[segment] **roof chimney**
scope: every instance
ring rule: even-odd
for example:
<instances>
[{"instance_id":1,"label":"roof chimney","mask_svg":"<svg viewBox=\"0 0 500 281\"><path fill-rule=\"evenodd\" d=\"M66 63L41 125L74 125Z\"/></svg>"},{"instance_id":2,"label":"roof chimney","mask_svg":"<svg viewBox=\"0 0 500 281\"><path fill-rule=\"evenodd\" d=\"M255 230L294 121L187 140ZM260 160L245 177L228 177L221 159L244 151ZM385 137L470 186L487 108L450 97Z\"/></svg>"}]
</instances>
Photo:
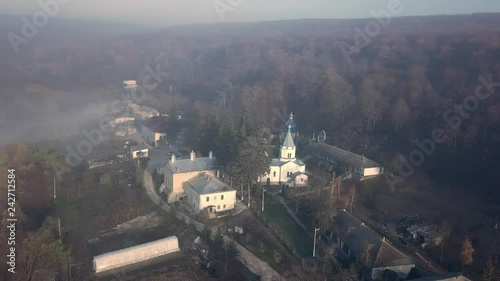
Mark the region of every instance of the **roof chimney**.
<instances>
[{"instance_id":1,"label":"roof chimney","mask_svg":"<svg viewBox=\"0 0 500 281\"><path fill-rule=\"evenodd\" d=\"M175 154L172 154L171 157L171 159L170 159L173 164L176 160L176 158Z\"/></svg>"},{"instance_id":2,"label":"roof chimney","mask_svg":"<svg viewBox=\"0 0 500 281\"><path fill-rule=\"evenodd\" d=\"M190 156L190 160L195 160L196 156L195 152L193 151L191 151Z\"/></svg>"},{"instance_id":3,"label":"roof chimney","mask_svg":"<svg viewBox=\"0 0 500 281\"><path fill-rule=\"evenodd\" d=\"M211 150L209 153L209 158L212 159L213 157L213 153Z\"/></svg>"}]
</instances>

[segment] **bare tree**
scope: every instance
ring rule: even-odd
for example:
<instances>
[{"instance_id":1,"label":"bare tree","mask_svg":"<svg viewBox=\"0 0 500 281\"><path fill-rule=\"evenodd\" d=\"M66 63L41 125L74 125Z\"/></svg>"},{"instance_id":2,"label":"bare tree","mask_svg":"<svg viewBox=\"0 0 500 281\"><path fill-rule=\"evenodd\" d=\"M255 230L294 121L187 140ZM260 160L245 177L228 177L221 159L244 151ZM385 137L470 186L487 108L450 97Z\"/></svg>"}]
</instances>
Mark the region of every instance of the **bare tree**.
<instances>
[{"instance_id":1,"label":"bare tree","mask_svg":"<svg viewBox=\"0 0 500 281\"><path fill-rule=\"evenodd\" d=\"M452 230L451 225L446 221L444 221L441 226L440 231L440 235L441 239L440 240L441 250L440 259L440 263L443 264L444 245L445 241L450 235Z\"/></svg>"},{"instance_id":2,"label":"bare tree","mask_svg":"<svg viewBox=\"0 0 500 281\"><path fill-rule=\"evenodd\" d=\"M375 125L379 122L382 117L382 113L384 108L384 104L382 94L378 91L371 89L366 89L363 93L361 97L361 116L363 121L366 125L369 131L373 132Z\"/></svg>"},{"instance_id":3,"label":"bare tree","mask_svg":"<svg viewBox=\"0 0 500 281\"><path fill-rule=\"evenodd\" d=\"M395 131L396 131L403 127L404 124L409 120L410 116L410 109L405 99L401 97L397 100L397 101L392 111L391 118Z\"/></svg>"},{"instance_id":4,"label":"bare tree","mask_svg":"<svg viewBox=\"0 0 500 281\"><path fill-rule=\"evenodd\" d=\"M349 189L348 196L350 212L352 214L354 202L356 197L356 189L354 184L349 187Z\"/></svg>"},{"instance_id":5,"label":"bare tree","mask_svg":"<svg viewBox=\"0 0 500 281\"><path fill-rule=\"evenodd\" d=\"M362 267L368 267L371 265L371 261L373 258L373 250L375 245L373 244L369 244L369 243L365 241L363 248L360 254L359 255L359 262Z\"/></svg>"},{"instance_id":6,"label":"bare tree","mask_svg":"<svg viewBox=\"0 0 500 281\"><path fill-rule=\"evenodd\" d=\"M473 262L473 255L475 251L473 247L472 243L469 237L466 237L462 243L462 247L460 255L460 259L463 265L465 266L467 265L471 265Z\"/></svg>"},{"instance_id":7,"label":"bare tree","mask_svg":"<svg viewBox=\"0 0 500 281\"><path fill-rule=\"evenodd\" d=\"M358 271L355 267L351 266L350 268L342 270L342 271L333 278L334 281L355 281L359 280L359 276Z\"/></svg>"}]
</instances>

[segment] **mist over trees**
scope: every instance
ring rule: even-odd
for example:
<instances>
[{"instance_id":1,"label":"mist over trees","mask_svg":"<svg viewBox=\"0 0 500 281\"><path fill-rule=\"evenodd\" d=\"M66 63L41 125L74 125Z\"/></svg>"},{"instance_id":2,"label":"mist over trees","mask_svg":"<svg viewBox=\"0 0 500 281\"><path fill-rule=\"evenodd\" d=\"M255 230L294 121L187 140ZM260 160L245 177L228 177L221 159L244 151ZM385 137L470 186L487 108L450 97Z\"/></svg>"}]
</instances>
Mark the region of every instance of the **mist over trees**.
<instances>
[{"instance_id":1,"label":"mist over trees","mask_svg":"<svg viewBox=\"0 0 500 281\"><path fill-rule=\"evenodd\" d=\"M180 114L188 128L187 139L190 146L204 156L213 151L224 171L238 185L250 188L258 176L267 171L272 153L267 150L268 130L279 130L292 110L304 140L324 129L328 136L327 142L369 157L395 172L407 159L410 152L418 147L418 141L431 138L434 129L442 128L446 136L444 144L438 144L420 168L436 181L466 187L483 196L485 202L499 203L496 175L500 153L500 113L497 89L500 78L500 15L478 14L466 16L448 16L397 18L358 52L346 57L342 42L353 46L355 37L354 26L364 27L368 20L310 20L239 24L172 27L161 31L132 35L102 34L97 29L64 37L55 29L24 47L20 56L0 55L0 73L3 78L1 110L20 97L37 101L61 92L83 96L81 103L85 104L87 99L108 101L119 98L122 80L135 79L141 84L152 71L169 73L142 103L174 116ZM0 167L4 170L15 168L18 182L16 213L19 223L18 241L27 241L20 250L19 263L57 272L67 261L67 252L54 232L54 220L49 214L52 207L52 186L57 168L64 164L63 156L46 148L33 148L23 145L10 145L0 151ZM348 192L342 196L337 185L338 193L317 202L320 209L315 215L315 222L326 230L338 204L341 200L351 212L362 191L346 185ZM82 185L67 185L68 197L78 199L81 193L95 192L89 185L98 186L104 192L116 184L110 174L99 175L88 172L81 174ZM467 238L462 245L460 259L464 267L474 263L474 244ZM31 261L28 254L37 248L37 241L51 246L42 254L50 258L43 264L36 254ZM137 193L131 190L123 199L131 213L138 205ZM483 280L494 280L498 273L489 260L484 266ZM337 280L355 280L358 276L355 267L341 272ZM117 216L94 219L103 225L114 225L119 220ZM13 107L9 112L18 113L9 118L21 120L28 113ZM9 134L9 123L0 118L0 135ZM10 45L0 40L0 54L11 54ZM5 180L1 184L0 206L6 202ZM482 96L491 94L471 105L480 85ZM98 206L110 205L113 197L103 196ZM33 270L18 275L24 280L33 277ZM317 280L317 275L301 273L310 280ZM451 231L443 226L443 238ZM36 130L26 137L36 139ZM368 246L364 258L371 254ZM0 30L10 30L0 25Z\"/></svg>"},{"instance_id":2,"label":"mist over trees","mask_svg":"<svg viewBox=\"0 0 500 281\"><path fill-rule=\"evenodd\" d=\"M430 172L436 179L458 184L468 183L470 178L482 183L482 193L491 192L491 174L498 151L500 115L497 110L498 98L495 94L480 101L474 111L459 112L460 105L474 94L479 85L500 80L498 73L499 39L498 27L499 16L492 14L476 14L468 16L398 18L356 54L346 57L340 43L355 44L353 26L363 26L366 21L309 20L243 24L173 27L160 32L112 37L94 43L89 37L65 39L57 38L62 44L34 44L19 58L4 56L0 59L23 83L7 79L6 83L28 95L49 95L52 90L73 92L85 88L118 87L121 80L132 78L141 81L148 73L144 66L169 74L156 90L148 94L145 105L154 105L164 112L177 111L197 125L208 109L224 114L216 118L239 119L243 107L256 123L274 129L286 118L282 112L293 110L301 131L307 136L324 129L329 137L328 142L366 155L388 167L404 158L416 147L415 141L430 138L434 128L442 128L446 133L446 140L420 169ZM226 124L223 129L213 130L209 115L197 129L209 131L201 151L204 155L217 144L211 143L219 133L232 138L240 123ZM495 90L491 84L484 89ZM29 76L37 79L23 79Z\"/></svg>"}]
</instances>

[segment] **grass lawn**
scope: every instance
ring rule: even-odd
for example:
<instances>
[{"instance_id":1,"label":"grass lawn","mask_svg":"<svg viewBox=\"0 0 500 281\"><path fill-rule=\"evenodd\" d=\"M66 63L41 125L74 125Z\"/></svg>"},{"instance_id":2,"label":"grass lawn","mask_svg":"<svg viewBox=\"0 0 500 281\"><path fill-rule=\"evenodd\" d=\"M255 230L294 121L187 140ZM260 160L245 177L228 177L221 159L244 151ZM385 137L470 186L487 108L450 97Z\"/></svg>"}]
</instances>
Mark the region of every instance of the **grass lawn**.
<instances>
[{"instance_id":1,"label":"grass lawn","mask_svg":"<svg viewBox=\"0 0 500 281\"><path fill-rule=\"evenodd\" d=\"M299 227L279 202L273 198L267 197L264 214L265 221L271 229L278 237L281 241L285 243L290 250L300 257L310 256L312 252L313 241L306 235L302 228Z\"/></svg>"}]
</instances>

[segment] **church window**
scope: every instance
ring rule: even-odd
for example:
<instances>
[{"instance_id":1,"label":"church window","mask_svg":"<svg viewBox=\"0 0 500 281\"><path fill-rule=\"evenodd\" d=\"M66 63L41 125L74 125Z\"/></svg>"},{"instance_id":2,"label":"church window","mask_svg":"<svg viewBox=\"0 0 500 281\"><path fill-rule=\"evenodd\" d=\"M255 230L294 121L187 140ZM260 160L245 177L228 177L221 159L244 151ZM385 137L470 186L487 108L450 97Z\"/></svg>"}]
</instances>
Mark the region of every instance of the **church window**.
<instances>
[{"instance_id":1,"label":"church window","mask_svg":"<svg viewBox=\"0 0 500 281\"><path fill-rule=\"evenodd\" d=\"M288 153L288 158L291 158L291 153Z\"/></svg>"},{"instance_id":2,"label":"church window","mask_svg":"<svg viewBox=\"0 0 500 281\"><path fill-rule=\"evenodd\" d=\"M273 177L276 177L276 171L273 172Z\"/></svg>"}]
</instances>

